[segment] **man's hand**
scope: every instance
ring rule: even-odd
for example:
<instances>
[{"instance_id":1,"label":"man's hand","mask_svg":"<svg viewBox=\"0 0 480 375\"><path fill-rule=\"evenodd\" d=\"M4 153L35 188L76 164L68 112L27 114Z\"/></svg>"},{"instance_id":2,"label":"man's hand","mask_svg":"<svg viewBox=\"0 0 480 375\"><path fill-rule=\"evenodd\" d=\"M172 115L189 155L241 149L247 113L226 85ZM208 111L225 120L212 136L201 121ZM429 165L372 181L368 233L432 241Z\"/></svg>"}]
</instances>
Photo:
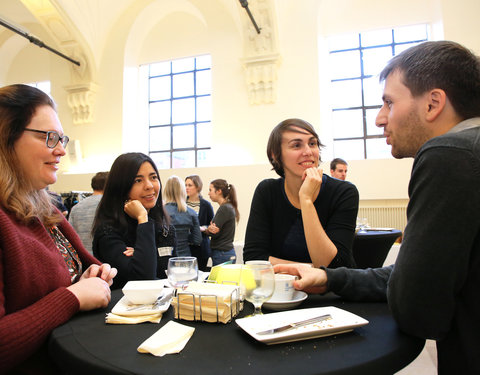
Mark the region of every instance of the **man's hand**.
<instances>
[{"instance_id":1,"label":"man's hand","mask_svg":"<svg viewBox=\"0 0 480 375\"><path fill-rule=\"evenodd\" d=\"M299 280L294 281L294 285L295 289L304 291L308 293L325 293L327 290L327 276L325 271L321 269L311 267L310 265L300 264L279 264L274 266L275 273L287 273L299 277Z\"/></svg>"}]
</instances>

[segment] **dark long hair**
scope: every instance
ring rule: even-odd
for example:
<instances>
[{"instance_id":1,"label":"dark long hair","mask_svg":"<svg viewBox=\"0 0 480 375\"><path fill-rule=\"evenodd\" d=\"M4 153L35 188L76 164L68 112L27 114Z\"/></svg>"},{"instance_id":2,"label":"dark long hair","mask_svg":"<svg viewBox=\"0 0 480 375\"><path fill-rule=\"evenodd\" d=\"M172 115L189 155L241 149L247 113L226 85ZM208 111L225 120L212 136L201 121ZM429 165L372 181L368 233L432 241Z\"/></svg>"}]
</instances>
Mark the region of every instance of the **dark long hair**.
<instances>
[{"instance_id":1,"label":"dark long hair","mask_svg":"<svg viewBox=\"0 0 480 375\"><path fill-rule=\"evenodd\" d=\"M98 207L92 231L92 236L100 225L110 225L123 232L127 232L129 217L124 211L124 207L125 201L129 199L129 193L133 185L139 169L144 162L149 162L158 176L158 170L152 159L148 156L142 153L126 153L119 156L114 162L109 173L102 198ZM159 177L160 186L158 199L155 206L149 212L149 217L153 218L158 225L168 225L169 221L163 207L162 190L161 182Z\"/></svg>"},{"instance_id":2,"label":"dark long hair","mask_svg":"<svg viewBox=\"0 0 480 375\"><path fill-rule=\"evenodd\" d=\"M215 190L220 190L224 199L234 207L236 220L238 223L240 216L238 208L238 203L236 191L234 185L230 184L224 179L216 179L210 182L212 186L213 186Z\"/></svg>"}]
</instances>

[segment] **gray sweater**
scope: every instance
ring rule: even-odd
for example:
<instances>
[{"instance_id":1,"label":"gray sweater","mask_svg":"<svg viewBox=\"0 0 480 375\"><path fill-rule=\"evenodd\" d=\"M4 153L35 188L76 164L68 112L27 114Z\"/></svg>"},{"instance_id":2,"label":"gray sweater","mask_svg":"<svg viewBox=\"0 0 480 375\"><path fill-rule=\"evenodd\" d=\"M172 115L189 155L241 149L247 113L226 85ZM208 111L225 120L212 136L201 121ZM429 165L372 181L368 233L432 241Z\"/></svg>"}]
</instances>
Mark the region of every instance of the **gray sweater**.
<instances>
[{"instance_id":1,"label":"gray sweater","mask_svg":"<svg viewBox=\"0 0 480 375\"><path fill-rule=\"evenodd\" d=\"M473 124L480 124L480 117L460 123L448 133L430 140L423 145L415 157L409 189L410 201L407 210L408 222L399 254L394 266L376 269L358 270L344 269L327 269L328 285L330 290L346 298L356 300L387 300L394 316L402 330L412 335L437 340L438 364L438 374L480 374L480 291L480 127L469 127Z\"/></svg>"}]
</instances>

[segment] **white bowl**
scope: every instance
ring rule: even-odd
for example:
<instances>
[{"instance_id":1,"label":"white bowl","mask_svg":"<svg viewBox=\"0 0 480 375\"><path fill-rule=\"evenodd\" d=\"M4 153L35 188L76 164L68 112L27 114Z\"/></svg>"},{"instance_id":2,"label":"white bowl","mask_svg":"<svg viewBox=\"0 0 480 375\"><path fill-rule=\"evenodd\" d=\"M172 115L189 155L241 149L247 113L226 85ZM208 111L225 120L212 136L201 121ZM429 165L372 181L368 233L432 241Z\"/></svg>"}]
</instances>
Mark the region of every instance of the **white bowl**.
<instances>
[{"instance_id":1,"label":"white bowl","mask_svg":"<svg viewBox=\"0 0 480 375\"><path fill-rule=\"evenodd\" d=\"M128 281L122 289L123 293L128 300L133 304L145 304L154 303L163 291L164 284L162 280L140 280L136 281Z\"/></svg>"}]
</instances>

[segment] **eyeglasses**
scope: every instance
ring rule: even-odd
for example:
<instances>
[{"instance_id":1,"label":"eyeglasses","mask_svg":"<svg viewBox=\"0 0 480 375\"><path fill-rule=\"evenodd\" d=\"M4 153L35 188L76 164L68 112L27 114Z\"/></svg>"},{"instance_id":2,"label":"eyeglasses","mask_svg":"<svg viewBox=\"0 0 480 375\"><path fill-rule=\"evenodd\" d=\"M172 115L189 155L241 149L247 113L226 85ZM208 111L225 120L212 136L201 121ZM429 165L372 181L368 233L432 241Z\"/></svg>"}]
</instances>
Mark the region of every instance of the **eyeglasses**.
<instances>
[{"instance_id":1,"label":"eyeglasses","mask_svg":"<svg viewBox=\"0 0 480 375\"><path fill-rule=\"evenodd\" d=\"M23 130L39 133L46 134L46 145L47 147L52 149L56 147L60 141L64 149L67 145L69 141L69 137L65 135L64 136L60 136L58 132L54 131L44 131L33 129L26 128Z\"/></svg>"}]
</instances>

